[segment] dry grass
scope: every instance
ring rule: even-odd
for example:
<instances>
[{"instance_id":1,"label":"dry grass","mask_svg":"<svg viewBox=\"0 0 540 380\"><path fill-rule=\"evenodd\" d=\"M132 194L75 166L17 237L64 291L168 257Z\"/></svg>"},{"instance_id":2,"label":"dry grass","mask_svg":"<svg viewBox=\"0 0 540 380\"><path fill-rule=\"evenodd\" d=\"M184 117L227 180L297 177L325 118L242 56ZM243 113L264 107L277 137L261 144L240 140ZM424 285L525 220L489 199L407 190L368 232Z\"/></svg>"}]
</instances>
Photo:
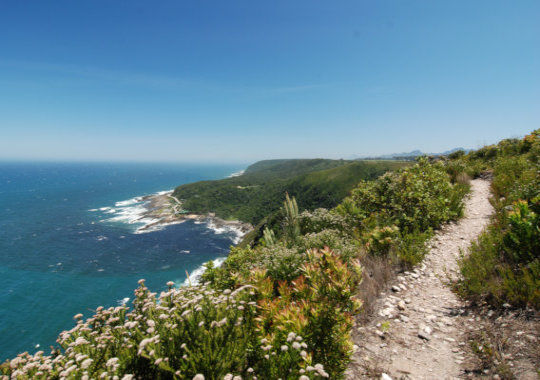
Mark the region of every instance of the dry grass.
<instances>
[{"instance_id":1,"label":"dry grass","mask_svg":"<svg viewBox=\"0 0 540 380\"><path fill-rule=\"evenodd\" d=\"M469 333L468 341L476 357L476 361L471 364L472 368L470 372L486 376L486 371L492 376L496 374L502 379L533 378L540 375L540 347L538 343L540 336L540 314L534 311L504 312L490 317L486 317L487 310L478 310L475 310L484 316L477 329Z\"/></svg>"},{"instance_id":2,"label":"dry grass","mask_svg":"<svg viewBox=\"0 0 540 380\"><path fill-rule=\"evenodd\" d=\"M361 260L363 268L363 277L362 282L359 286L357 292L363 303L363 308L357 320L360 324L364 324L372 315L374 311L375 302L378 298L381 292L386 286L389 280L395 276L396 269L387 258L381 257L376 257L369 255L365 255Z\"/></svg>"}]
</instances>

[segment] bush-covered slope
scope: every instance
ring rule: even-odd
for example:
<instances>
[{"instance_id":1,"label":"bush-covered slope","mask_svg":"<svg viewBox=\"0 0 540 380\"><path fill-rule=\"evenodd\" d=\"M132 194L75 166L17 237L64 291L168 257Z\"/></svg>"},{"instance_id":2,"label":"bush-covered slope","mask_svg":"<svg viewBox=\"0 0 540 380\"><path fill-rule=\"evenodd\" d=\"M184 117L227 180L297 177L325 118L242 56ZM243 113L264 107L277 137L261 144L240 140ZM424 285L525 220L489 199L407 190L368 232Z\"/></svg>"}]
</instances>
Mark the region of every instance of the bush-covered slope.
<instances>
[{"instance_id":1,"label":"bush-covered slope","mask_svg":"<svg viewBox=\"0 0 540 380\"><path fill-rule=\"evenodd\" d=\"M359 181L366 179L374 179L389 170L395 170L408 164L392 161L363 161L357 162L337 160L313 159L311 160L276 160L262 161L249 166L242 176L213 181L204 181L180 186L174 190L174 196L181 200L186 211L201 214L212 212L224 219L236 219L256 225L264 218L278 210L282 202L285 193L295 196L300 206L305 209L324 207L328 208L336 206Z\"/></svg>"},{"instance_id":2,"label":"bush-covered slope","mask_svg":"<svg viewBox=\"0 0 540 380\"><path fill-rule=\"evenodd\" d=\"M259 178L265 182L272 179L284 179L293 177L311 172L330 169L341 166L351 161L324 159L276 159L274 160L267 160L259 161L249 166L244 172L245 176L251 177L251 181L254 178Z\"/></svg>"},{"instance_id":3,"label":"bush-covered slope","mask_svg":"<svg viewBox=\"0 0 540 380\"><path fill-rule=\"evenodd\" d=\"M462 204L459 200L467 187L452 183L444 165L421 160L417 165L386 174L371 182L361 182L349 197L336 208L300 212L295 200L287 196L280 211L281 223L274 230L266 229L262 241L254 247L234 248L221 268L214 268L210 264L203 278L204 285L173 289L172 285L158 296L147 289L142 280L131 309L124 306L97 310L95 315L84 322L79 314L77 326L59 336L60 348L49 355L39 352L34 355L22 354L0 367L0 373L16 378L91 378L214 379L299 379L342 378L353 349L350 337L354 314L358 312L368 290L377 286L376 263L409 264L422 258L424 241L439 224L460 215ZM365 166L342 165L325 173L313 172L296 179L308 190L310 182L330 184L339 181L346 183L360 171L365 174Z\"/></svg>"},{"instance_id":4,"label":"bush-covered slope","mask_svg":"<svg viewBox=\"0 0 540 380\"><path fill-rule=\"evenodd\" d=\"M467 154L454 156L450 166L459 167L473 175L483 170L491 170L493 174L492 192L493 191L492 203L495 208L495 216L489 228L471 247L469 254L462 259L460 265L463 276L459 288L463 294L476 300L484 299L497 307L507 303L518 307L531 306L540 309L540 129L522 139L509 139Z\"/></svg>"}]
</instances>

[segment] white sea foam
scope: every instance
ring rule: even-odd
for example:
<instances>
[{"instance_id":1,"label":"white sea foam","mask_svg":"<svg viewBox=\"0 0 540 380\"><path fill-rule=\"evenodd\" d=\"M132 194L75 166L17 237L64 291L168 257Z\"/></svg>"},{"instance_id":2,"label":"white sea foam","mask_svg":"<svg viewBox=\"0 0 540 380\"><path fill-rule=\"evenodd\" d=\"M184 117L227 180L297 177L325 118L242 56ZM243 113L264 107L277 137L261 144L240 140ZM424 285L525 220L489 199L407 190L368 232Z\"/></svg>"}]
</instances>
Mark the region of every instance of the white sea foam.
<instances>
[{"instance_id":1,"label":"white sea foam","mask_svg":"<svg viewBox=\"0 0 540 380\"><path fill-rule=\"evenodd\" d=\"M137 225L133 233L138 234L147 233L162 230L168 226L185 222L186 220L178 220L165 223L160 223L160 219L153 218L146 216L148 210L146 206L148 205L147 197L138 196L127 200L115 202L114 207L108 206L90 210L88 211L99 211L103 214L113 214L112 217L107 217L99 221L102 222L124 223L126 224ZM235 245L240 242L245 233L238 227L230 225L224 225L218 226L213 220L209 219L204 221L194 220L194 224L206 224L207 228L217 234L227 234ZM172 194L174 190L166 190L154 193L156 195L161 195ZM240 176L243 172L233 173Z\"/></svg>"},{"instance_id":2,"label":"white sea foam","mask_svg":"<svg viewBox=\"0 0 540 380\"><path fill-rule=\"evenodd\" d=\"M88 211L99 211L105 214L114 214L114 216L100 220L100 222L107 222L131 224L137 224L137 228L132 232L136 234L156 231L164 228L169 225L181 223L182 221L166 223L158 223L160 219L156 219L145 216L147 212L147 202L146 197L138 196L122 201L116 201L114 207L108 206L90 210ZM161 195L172 194L173 190L165 190L154 193L154 195Z\"/></svg>"},{"instance_id":3,"label":"white sea foam","mask_svg":"<svg viewBox=\"0 0 540 380\"><path fill-rule=\"evenodd\" d=\"M205 270L205 265L209 262L207 262L202 265L193 271L186 280L184 280L181 286L184 286L195 285L199 284L201 277ZM226 257L219 257L213 260L214 267L218 267L221 266L226 259ZM178 283L178 281L175 282Z\"/></svg>"},{"instance_id":4,"label":"white sea foam","mask_svg":"<svg viewBox=\"0 0 540 380\"><path fill-rule=\"evenodd\" d=\"M242 229L236 226L228 225L223 225L218 227L212 219L206 222L207 228L211 230L216 234L231 234L230 238L234 244L238 244L241 240L245 233Z\"/></svg>"},{"instance_id":5,"label":"white sea foam","mask_svg":"<svg viewBox=\"0 0 540 380\"><path fill-rule=\"evenodd\" d=\"M116 211L116 216L113 217L107 220L109 221L114 222L122 222L130 224L137 223L143 218L146 209L143 205L137 204L136 205L128 206L120 208Z\"/></svg>"},{"instance_id":6,"label":"white sea foam","mask_svg":"<svg viewBox=\"0 0 540 380\"><path fill-rule=\"evenodd\" d=\"M229 175L229 178L237 177L243 175L245 172L245 170L241 170L241 171L233 173Z\"/></svg>"},{"instance_id":7,"label":"white sea foam","mask_svg":"<svg viewBox=\"0 0 540 380\"><path fill-rule=\"evenodd\" d=\"M137 232L138 229L158 221L158 220L150 218L145 218L145 214L147 210L145 206L145 202L142 197L135 197L127 200L116 202L114 207L102 207L97 209L104 214L112 214L112 217L108 217L99 221L102 222L124 223L129 224L140 224L143 225L133 232Z\"/></svg>"},{"instance_id":8,"label":"white sea foam","mask_svg":"<svg viewBox=\"0 0 540 380\"><path fill-rule=\"evenodd\" d=\"M146 219L141 219L141 221L146 221L146 223L142 226L138 228L137 229L134 233L137 234L147 233L161 230L168 226L178 224L185 222L185 220L178 220L165 223L163 223L155 224L149 227L148 226L159 221L159 219L144 218Z\"/></svg>"},{"instance_id":9,"label":"white sea foam","mask_svg":"<svg viewBox=\"0 0 540 380\"><path fill-rule=\"evenodd\" d=\"M124 306L125 305L129 302L130 298L128 297L123 298L122 300L118 300L118 304L121 306Z\"/></svg>"},{"instance_id":10,"label":"white sea foam","mask_svg":"<svg viewBox=\"0 0 540 380\"><path fill-rule=\"evenodd\" d=\"M141 197L136 197L124 201L120 201L115 203L115 207L122 207L129 206L134 204L139 203L143 200L142 199Z\"/></svg>"}]
</instances>

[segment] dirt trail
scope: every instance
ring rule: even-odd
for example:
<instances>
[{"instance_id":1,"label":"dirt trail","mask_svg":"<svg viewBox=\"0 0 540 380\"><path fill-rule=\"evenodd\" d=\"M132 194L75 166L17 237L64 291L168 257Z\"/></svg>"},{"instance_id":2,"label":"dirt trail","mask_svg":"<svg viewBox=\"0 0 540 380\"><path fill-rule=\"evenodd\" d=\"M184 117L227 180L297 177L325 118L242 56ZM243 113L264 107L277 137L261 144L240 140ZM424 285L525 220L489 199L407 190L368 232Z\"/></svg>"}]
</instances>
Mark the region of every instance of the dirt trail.
<instances>
[{"instance_id":1,"label":"dirt trail","mask_svg":"<svg viewBox=\"0 0 540 380\"><path fill-rule=\"evenodd\" d=\"M493 211L489 201L489 181L477 179L471 182L471 194L466 201L465 216L456 223L446 224L429 242L430 251L421 265L412 271L403 273L387 293L383 293L377 303L378 315L366 325L357 329L354 333L354 340L358 347L347 373L347 379L373 378L396 379L452 379L464 377L463 363L470 354L462 336L474 320L463 315L465 306L445 284L448 277L457 277L458 269L456 261L462 249L466 249L470 243L486 226Z\"/></svg>"}]
</instances>

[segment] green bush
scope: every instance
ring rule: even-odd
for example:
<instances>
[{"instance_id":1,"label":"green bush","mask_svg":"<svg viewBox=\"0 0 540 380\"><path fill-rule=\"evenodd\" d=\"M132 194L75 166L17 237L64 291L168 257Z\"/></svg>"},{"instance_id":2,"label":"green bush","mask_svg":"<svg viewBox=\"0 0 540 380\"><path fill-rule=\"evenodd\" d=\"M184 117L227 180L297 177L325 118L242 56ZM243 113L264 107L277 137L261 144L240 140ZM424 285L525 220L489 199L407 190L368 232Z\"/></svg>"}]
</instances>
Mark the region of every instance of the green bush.
<instances>
[{"instance_id":1,"label":"green bush","mask_svg":"<svg viewBox=\"0 0 540 380\"><path fill-rule=\"evenodd\" d=\"M385 226L383 227L376 227L372 230L367 233L365 238L367 241L366 245L368 252L374 255L382 255L386 256L397 246L400 236L399 230L397 226Z\"/></svg>"},{"instance_id":2,"label":"green bush","mask_svg":"<svg viewBox=\"0 0 540 380\"><path fill-rule=\"evenodd\" d=\"M304 211L299 216L299 222L301 230L303 234L318 233L324 230L334 230L339 231L343 234L350 234L350 228L344 216L332 210L321 208L319 208L313 211Z\"/></svg>"},{"instance_id":3,"label":"green bush","mask_svg":"<svg viewBox=\"0 0 540 380\"><path fill-rule=\"evenodd\" d=\"M503 140L497 145L497 156L483 156L473 155L474 159L483 159L484 163L492 167L494 176L492 184L493 194L492 202L496 212L493 222L487 231L479 237L478 241L472 244L467 255L460 260L460 268L464 279L456 285L462 294L475 300L483 299L497 306L508 303L518 307L532 306L540 309L540 167L538 158L540 151L540 135L538 130L521 140L515 139Z\"/></svg>"},{"instance_id":4,"label":"green bush","mask_svg":"<svg viewBox=\"0 0 540 380\"><path fill-rule=\"evenodd\" d=\"M425 256L428 252L426 242L432 235L432 231L429 230L425 232L417 232L402 234L400 238L397 253L399 260L404 267L411 268L422 261Z\"/></svg>"},{"instance_id":5,"label":"green bush","mask_svg":"<svg viewBox=\"0 0 540 380\"><path fill-rule=\"evenodd\" d=\"M503 244L507 253L508 258L514 262L519 264L528 263L540 257L540 219L539 215L530 210L526 201L519 201L514 204L513 209L508 215L508 229L503 237Z\"/></svg>"},{"instance_id":6,"label":"green bush","mask_svg":"<svg viewBox=\"0 0 540 380\"><path fill-rule=\"evenodd\" d=\"M347 264L342 261L336 253L329 249L311 250L307 252L306 261L301 268L302 275L290 283L282 280L276 289L274 280L263 270L253 271L249 282L259 289L261 299L259 303L260 311L258 319L259 327L266 335L267 341L279 346L287 337L287 331L292 331L304 338L308 347L314 347L310 356L314 362L324 363L325 370L330 378L340 378L348 363L352 350L352 344L350 340L350 333L353 323L352 315L359 310L360 304L355 295L355 290L361 279L362 270L358 262ZM277 372L268 378L279 378ZM279 375L283 376L283 371Z\"/></svg>"},{"instance_id":7,"label":"green bush","mask_svg":"<svg viewBox=\"0 0 540 380\"><path fill-rule=\"evenodd\" d=\"M74 328L61 334L58 341L62 349L54 351L49 357L40 351L34 355L23 353L0 367L1 374L15 378L110 378L193 379L224 379L239 376L244 379L269 378L297 379L303 375L308 379L323 378L342 369L347 357L332 358L337 343L347 339L345 322L347 310L352 311L351 297L354 285L358 280L328 252L320 254L313 252L313 268L305 268L306 276L312 276L311 270L319 270L334 264L329 274L336 281L331 283L335 292L315 292L312 283L323 289L325 278L306 281L308 285L304 298L310 313L324 312L330 307L344 313L325 320L314 318L314 322L307 323L302 331L309 335L309 342L305 343L300 335L296 334L294 319L302 316L292 313L290 322L264 328L260 322L268 317L262 291L251 285L245 285L234 290L217 291L206 286L186 287L162 292L158 298L141 283L131 310L124 306L106 309L99 308L93 317L83 321L80 314L74 317L79 320ZM326 347L317 347L310 345L321 340L320 331L331 331L336 328L340 339L325 338L334 342ZM329 362L329 369L317 362L317 358ZM323 299L325 303L320 310L315 302Z\"/></svg>"},{"instance_id":8,"label":"green bush","mask_svg":"<svg viewBox=\"0 0 540 380\"><path fill-rule=\"evenodd\" d=\"M133 310L129 311L127 307L99 308L93 317L83 321L77 315L78 323L74 328L61 334L58 341L63 350L46 357L40 352L33 356L24 353L11 361L8 373L13 377L40 378L63 377L71 378L129 376L140 378L171 379L175 378L190 379L200 373L207 378L221 378L230 373L248 375L246 365L250 360L253 343L254 320L256 303L252 302L254 294L249 288L242 288L234 293L218 293L204 287L193 287L169 290L160 294L158 299L142 284L136 291Z\"/></svg>"},{"instance_id":9,"label":"green bush","mask_svg":"<svg viewBox=\"0 0 540 380\"><path fill-rule=\"evenodd\" d=\"M431 236L432 230L439 227L442 223L456 219L462 215L464 195L469 191L468 178L466 174L466 165L461 162L454 164L450 162L444 164L440 162L431 163L426 159L420 159L416 165L395 172L389 173L371 182L361 182L343 202L336 208L336 212L341 215L346 225L353 226L364 245L366 251L375 256L385 256L392 260L396 257L403 266L410 267L420 262L428 251L424 243ZM349 234L355 237L355 232Z\"/></svg>"},{"instance_id":10,"label":"green bush","mask_svg":"<svg viewBox=\"0 0 540 380\"><path fill-rule=\"evenodd\" d=\"M316 233L309 233L302 236L298 243L297 248L301 253L311 249L323 249L326 247L331 247L340 257L344 261L348 263L352 260L360 257L363 253L363 249L359 241L350 238L343 234L340 230L331 229L327 229Z\"/></svg>"},{"instance_id":11,"label":"green bush","mask_svg":"<svg viewBox=\"0 0 540 380\"><path fill-rule=\"evenodd\" d=\"M369 218L375 220L378 225L384 226L395 225L403 232L425 231L431 228L436 228L446 221L458 218L462 214L463 208L462 196L468 190L461 185L452 185L443 165L439 163L430 164L425 158L412 167L389 173L372 182L361 182L359 186L352 191L351 196L338 211L343 213L354 212L351 216L355 218L357 225L361 225Z\"/></svg>"}]
</instances>

